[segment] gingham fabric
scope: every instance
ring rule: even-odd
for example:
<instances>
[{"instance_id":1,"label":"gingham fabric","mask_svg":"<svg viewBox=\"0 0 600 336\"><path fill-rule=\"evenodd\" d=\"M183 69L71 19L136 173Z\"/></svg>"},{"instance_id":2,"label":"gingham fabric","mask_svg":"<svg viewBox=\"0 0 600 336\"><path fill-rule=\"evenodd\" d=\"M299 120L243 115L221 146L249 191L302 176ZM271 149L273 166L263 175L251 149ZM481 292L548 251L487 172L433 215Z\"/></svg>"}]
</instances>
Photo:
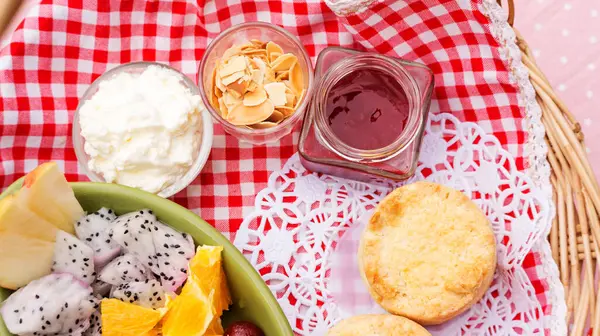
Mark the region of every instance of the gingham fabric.
<instances>
[{"instance_id":1,"label":"gingham fabric","mask_svg":"<svg viewBox=\"0 0 600 336\"><path fill-rule=\"evenodd\" d=\"M434 71L436 87L431 112L451 112L461 120L476 122L500 140L515 157L519 169L526 169L523 151L527 136L523 126L524 111L518 104L517 89L509 80L508 68L498 53L498 44L490 33L488 19L478 11L479 1L432 0L426 1L378 1L364 12L343 17L335 15L323 1L264 0L248 1L235 0L203 1L121 1L45 0L30 10L6 46L0 52L0 185L4 188L41 163L52 160L58 162L70 181L87 179L78 165L72 145L71 122L80 97L93 80L109 69L123 63L142 60L168 63L196 81L198 66L207 44L223 29L247 21L267 21L280 25L299 37L313 59L327 46L336 45L363 50L371 50L424 63ZM172 199L178 203L194 211L232 239L245 213L251 209L257 192L265 187L270 172L279 169L296 150L298 131L275 144L263 146L245 145L216 125L212 152L203 171L193 184ZM546 285L537 279L535 270L541 259L532 252L525 265L543 304Z\"/></svg>"}]
</instances>

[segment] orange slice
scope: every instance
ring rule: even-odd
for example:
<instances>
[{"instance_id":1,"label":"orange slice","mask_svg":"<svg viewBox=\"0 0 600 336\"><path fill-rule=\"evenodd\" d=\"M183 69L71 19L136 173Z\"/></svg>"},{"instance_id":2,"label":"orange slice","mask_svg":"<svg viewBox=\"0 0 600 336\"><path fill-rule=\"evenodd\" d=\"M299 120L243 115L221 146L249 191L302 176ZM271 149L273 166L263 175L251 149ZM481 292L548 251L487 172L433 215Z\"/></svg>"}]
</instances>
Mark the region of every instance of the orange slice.
<instances>
[{"instance_id":1,"label":"orange slice","mask_svg":"<svg viewBox=\"0 0 600 336\"><path fill-rule=\"evenodd\" d=\"M215 289L214 301L214 305L217 315L220 317L223 311L228 309L232 302L227 283L226 277L222 267L222 252L223 248L220 246L205 246L197 247L196 255L190 260L189 267L190 281L196 282L201 289L206 293L210 293L211 290Z\"/></svg>"},{"instance_id":2,"label":"orange slice","mask_svg":"<svg viewBox=\"0 0 600 336\"><path fill-rule=\"evenodd\" d=\"M222 326L222 323L220 318L215 317L212 322L211 322L204 335L205 336L221 336L224 334L224 330Z\"/></svg>"},{"instance_id":3,"label":"orange slice","mask_svg":"<svg viewBox=\"0 0 600 336\"><path fill-rule=\"evenodd\" d=\"M205 334L215 316L215 312L212 303L214 295L214 290L207 296L196 282L188 280L184 286L181 295L174 299L170 308L163 320L162 333L163 336L203 335Z\"/></svg>"},{"instance_id":4,"label":"orange slice","mask_svg":"<svg viewBox=\"0 0 600 336\"><path fill-rule=\"evenodd\" d=\"M155 327L161 319L162 316L161 311L147 308L115 299L103 299L101 303L102 331L102 336L145 336L156 335Z\"/></svg>"}]
</instances>

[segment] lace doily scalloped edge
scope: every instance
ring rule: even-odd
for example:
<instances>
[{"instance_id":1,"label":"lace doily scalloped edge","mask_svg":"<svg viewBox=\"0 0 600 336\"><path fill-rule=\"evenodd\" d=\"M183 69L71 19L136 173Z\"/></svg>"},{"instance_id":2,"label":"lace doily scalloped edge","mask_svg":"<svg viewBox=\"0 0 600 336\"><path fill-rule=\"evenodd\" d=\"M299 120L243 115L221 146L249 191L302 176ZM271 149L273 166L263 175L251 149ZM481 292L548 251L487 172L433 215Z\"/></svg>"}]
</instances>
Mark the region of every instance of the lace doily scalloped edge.
<instances>
[{"instance_id":1,"label":"lace doily scalloped edge","mask_svg":"<svg viewBox=\"0 0 600 336\"><path fill-rule=\"evenodd\" d=\"M518 88L520 105L525 109L525 124L528 131L528 140L525 146L525 156L528 160L527 173L539 189L550 199L552 198L552 186L550 182L550 176L551 172L547 157L548 148L545 141L545 129L541 121L541 109L536 100L536 93L530 81L528 72L521 60L521 51L517 45L515 32L507 22L507 13L493 0L482 0L479 10L490 20L490 31L500 45L499 51L501 56L507 65L512 79ZM550 314L545 316L544 325L550 329L551 335L567 335L566 311L567 311L563 286L560 281L558 268L552 257L549 243L547 239L541 239L537 250L541 253L542 259L549 262L544 262L538 269L539 276L548 280L548 293L552 308ZM555 210L552 204L547 221L551 221L555 214ZM548 223L544 236L548 235L550 228L550 223Z\"/></svg>"}]
</instances>

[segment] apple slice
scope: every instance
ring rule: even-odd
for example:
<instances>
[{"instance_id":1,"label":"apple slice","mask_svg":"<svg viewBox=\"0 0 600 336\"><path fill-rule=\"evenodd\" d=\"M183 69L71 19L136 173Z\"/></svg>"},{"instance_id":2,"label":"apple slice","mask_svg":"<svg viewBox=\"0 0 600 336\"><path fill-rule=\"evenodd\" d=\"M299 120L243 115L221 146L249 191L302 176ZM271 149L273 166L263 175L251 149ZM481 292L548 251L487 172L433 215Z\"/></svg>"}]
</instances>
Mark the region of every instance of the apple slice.
<instances>
[{"instance_id":1,"label":"apple slice","mask_svg":"<svg viewBox=\"0 0 600 336\"><path fill-rule=\"evenodd\" d=\"M38 215L62 230L71 234L75 235L74 225L77 220L83 216L84 212L67 181L55 162L48 162L39 166L26 175L23 185L17 197L21 201L30 209Z\"/></svg>"},{"instance_id":2,"label":"apple slice","mask_svg":"<svg viewBox=\"0 0 600 336\"><path fill-rule=\"evenodd\" d=\"M0 233L5 232L17 233L27 237L35 238L51 242L55 241L57 230L57 228L43 218L39 216L18 201L15 195L9 195L0 201Z\"/></svg>"},{"instance_id":3,"label":"apple slice","mask_svg":"<svg viewBox=\"0 0 600 336\"><path fill-rule=\"evenodd\" d=\"M0 232L0 287L15 290L26 285L30 282L41 277L51 273L54 249L54 243L13 233L5 232Z\"/></svg>"}]
</instances>

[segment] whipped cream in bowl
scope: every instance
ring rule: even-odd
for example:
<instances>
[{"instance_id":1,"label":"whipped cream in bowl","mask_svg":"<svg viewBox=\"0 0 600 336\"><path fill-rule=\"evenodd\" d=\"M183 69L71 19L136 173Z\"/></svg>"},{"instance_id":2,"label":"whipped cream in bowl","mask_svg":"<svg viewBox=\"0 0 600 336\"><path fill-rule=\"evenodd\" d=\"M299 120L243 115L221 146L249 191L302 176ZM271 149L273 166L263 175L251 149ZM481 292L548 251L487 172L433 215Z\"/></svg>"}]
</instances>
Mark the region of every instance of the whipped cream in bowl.
<instances>
[{"instance_id":1,"label":"whipped cream in bowl","mask_svg":"<svg viewBox=\"0 0 600 336\"><path fill-rule=\"evenodd\" d=\"M211 116L202 103L198 87L187 77L178 71L164 64L147 62L135 62L119 66L103 74L89 87L81 99L73 123L73 141L78 161L91 181L115 183L137 188L166 197L170 197L185 188L197 177L207 160L212 145L213 127Z\"/></svg>"}]
</instances>

